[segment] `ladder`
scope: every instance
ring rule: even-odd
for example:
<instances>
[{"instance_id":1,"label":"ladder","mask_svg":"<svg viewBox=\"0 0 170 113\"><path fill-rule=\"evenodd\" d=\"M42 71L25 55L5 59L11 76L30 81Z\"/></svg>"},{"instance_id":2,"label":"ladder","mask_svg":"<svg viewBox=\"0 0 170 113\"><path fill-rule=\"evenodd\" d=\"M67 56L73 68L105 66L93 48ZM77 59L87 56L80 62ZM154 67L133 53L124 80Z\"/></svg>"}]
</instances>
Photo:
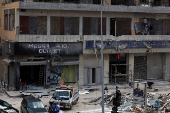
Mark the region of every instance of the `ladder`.
<instances>
[{"instance_id":1,"label":"ladder","mask_svg":"<svg viewBox=\"0 0 170 113\"><path fill-rule=\"evenodd\" d=\"M44 67L40 66L39 75L38 81L38 85L42 85L43 81L43 68Z\"/></svg>"}]
</instances>

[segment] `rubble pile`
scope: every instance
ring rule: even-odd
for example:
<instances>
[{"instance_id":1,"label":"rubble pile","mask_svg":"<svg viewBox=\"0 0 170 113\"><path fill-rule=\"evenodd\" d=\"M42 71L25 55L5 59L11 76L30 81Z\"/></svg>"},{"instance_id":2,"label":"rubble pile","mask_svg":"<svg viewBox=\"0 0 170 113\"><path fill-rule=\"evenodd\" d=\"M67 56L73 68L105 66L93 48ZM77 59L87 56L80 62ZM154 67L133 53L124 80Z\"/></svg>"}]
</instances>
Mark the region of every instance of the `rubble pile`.
<instances>
[{"instance_id":1,"label":"rubble pile","mask_svg":"<svg viewBox=\"0 0 170 113\"><path fill-rule=\"evenodd\" d=\"M170 94L167 95L167 94L148 93L147 96L147 106L146 111L147 113L151 113L157 111L161 111L161 113L170 112ZM134 113L144 112L144 105L137 105L133 104L133 92L130 92L126 93L122 93L121 99L121 103L122 102L120 107L118 107L118 111L121 112L136 112ZM105 104L108 108L112 108L113 106L112 100L115 95L115 93L113 93L111 94L107 96L106 95L104 100ZM97 104L101 104L102 100L101 97L98 97L94 99L88 102L87 102L83 104L88 104L92 105L92 104L96 105Z\"/></svg>"},{"instance_id":2,"label":"rubble pile","mask_svg":"<svg viewBox=\"0 0 170 113\"><path fill-rule=\"evenodd\" d=\"M160 94L152 93L148 93L147 96L147 105L146 112L150 112L149 113L153 111L169 112L170 112L170 94L166 95L167 94ZM133 92L129 92L131 93L126 93L122 94L122 104L118 109L119 111L124 112L143 112L144 110L144 105L136 105L134 104L133 106Z\"/></svg>"}]
</instances>

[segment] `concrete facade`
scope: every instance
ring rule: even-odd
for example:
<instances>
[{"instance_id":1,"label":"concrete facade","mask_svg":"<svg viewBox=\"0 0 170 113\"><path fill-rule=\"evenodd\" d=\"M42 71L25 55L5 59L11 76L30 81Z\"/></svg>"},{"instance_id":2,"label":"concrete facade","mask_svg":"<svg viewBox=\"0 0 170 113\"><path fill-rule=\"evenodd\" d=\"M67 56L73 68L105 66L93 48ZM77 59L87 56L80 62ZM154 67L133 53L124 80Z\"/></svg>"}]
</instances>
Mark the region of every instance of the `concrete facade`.
<instances>
[{"instance_id":1,"label":"concrete facade","mask_svg":"<svg viewBox=\"0 0 170 113\"><path fill-rule=\"evenodd\" d=\"M101 56L100 54L96 55L87 55L83 54L85 55L80 55L79 58L80 63L79 64L79 81L80 85L83 85L84 83L84 68L101 68ZM104 69L104 84L108 84L109 82L109 55L104 55L104 61L103 59Z\"/></svg>"},{"instance_id":2,"label":"concrete facade","mask_svg":"<svg viewBox=\"0 0 170 113\"><path fill-rule=\"evenodd\" d=\"M101 59L100 50L92 49L86 49L85 47L86 41L101 41L101 35L83 35L84 22L83 19L85 17L91 17L96 18L100 18L100 14L101 6L92 4L73 4L61 3L61 0L60 3L52 3L30 2L18 2L7 4L1 8L0 13L1 24L0 29L0 35L1 39L3 39L17 42L22 43L28 42L32 43L51 42L58 42L56 43L65 42L71 43L82 42L83 44L83 54L79 54L79 81L80 85L84 85L85 68L101 68ZM170 41L169 35L128 35L114 36L110 35L111 23L110 18L127 18L131 20L130 27L131 30L134 30L135 18L152 18L157 20L160 19L170 19L169 12L170 14L170 7L152 7L132 6L128 6L110 5L112 0L104 0L103 13L103 17L106 18L106 35L103 35L103 41L144 41L142 40L165 41L163 40ZM130 73L134 75L134 67L135 61L134 63L135 56L141 55L141 54L149 57L150 61L148 64L148 66L154 67L154 61L151 54L155 52L158 56L164 53L164 57L160 58L158 63L163 65L159 68L162 74L161 76L165 80L170 80L170 73L169 69L170 65L170 49L168 48L134 48L128 49L129 48L118 51L115 49L104 49L103 54L104 52L104 84L109 84L110 64L110 55L115 55L118 53L122 54L126 54L126 64L131 64L128 66L126 66L126 73ZM77 17L79 22L78 34L74 35L50 35L51 25L51 16L60 17ZM47 17L47 31L46 35L24 34L20 34L20 16L25 16L32 17L43 16ZM7 10L15 8L15 31L4 30L4 10ZM16 56L15 59L16 62L25 62L29 60L28 56ZM11 69L9 74L11 77L9 84L13 85L15 84L10 81L16 77L11 73L15 73L15 67L11 64ZM133 76L128 78L130 82L134 80ZM44 56L43 60L48 61L47 56ZM146 55L148 50L152 52L148 54L150 55ZM32 54L32 59L36 59ZM21 11L21 9L25 9L25 11ZM2 63L2 60L0 60L0 63ZM152 68L148 68L148 72L149 70ZM158 60L157 56L155 59ZM147 73L150 74L154 73ZM9 25L9 19L8 22ZM95 26L92 27L95 28Z\"/></svg>"},{"instance_id":3,"label":"concrete facade","mask_svg":"<svg viewBox=\"0 0 170 113\"><path fill-rule=\"evenodd\" d=\"M49 10L65 10L82 11L100 11L101 6L100 5L88 4L74 4L58 3L52 3L54 4L49 3L45 3L29 2L19 2L19 8L22 9L32 9ZM103 6L103 11L106 12L138 12L145 13L143 12L148 13L170 13L169 7L151 7L135 6L122 6L116 5L114 6L110 5L107 5Z\"/></svg>"}]
</instances>

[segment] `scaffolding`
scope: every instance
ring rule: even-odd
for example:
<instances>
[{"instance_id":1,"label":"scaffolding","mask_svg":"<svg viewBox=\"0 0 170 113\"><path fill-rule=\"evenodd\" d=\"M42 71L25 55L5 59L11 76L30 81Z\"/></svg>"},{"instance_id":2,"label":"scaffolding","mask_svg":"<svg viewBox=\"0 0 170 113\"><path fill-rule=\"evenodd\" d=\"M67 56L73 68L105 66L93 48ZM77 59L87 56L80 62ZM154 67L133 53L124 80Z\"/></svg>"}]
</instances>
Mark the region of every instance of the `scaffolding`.
<instances>
[{"instance_id":1,"label":"scaffolding","mask_svg":"<svg viewBox=\"0 0 170 113\"><path fill-rule=\"evenodd\" d=\"M129 81L128 79L130 75L132 78L132 72L131 74L127 73L123 74L122 73L117 71L119 69L116 67L124 65L124 67L125 65L127 69L127 66L131 65L129 64L111 64L111 83L113 83L113 77L115 80L115 85L117 81L116 82L116 77L125 77L126 79L126 83L130 82ZM113 68L114 66L114 69ZM114 74L113 72L114 71Z\"/></svg>"}]
</instances>

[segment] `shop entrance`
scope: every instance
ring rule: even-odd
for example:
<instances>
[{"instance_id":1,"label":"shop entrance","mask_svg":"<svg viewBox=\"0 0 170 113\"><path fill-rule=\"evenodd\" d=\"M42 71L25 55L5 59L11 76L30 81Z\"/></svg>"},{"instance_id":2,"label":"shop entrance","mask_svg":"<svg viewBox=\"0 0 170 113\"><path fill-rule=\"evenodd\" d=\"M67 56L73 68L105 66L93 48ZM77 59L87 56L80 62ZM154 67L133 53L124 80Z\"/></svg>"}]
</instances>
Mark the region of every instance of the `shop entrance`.
<instances>
[{"instance_id":1,"label":"shop entrance","mask_svg":"<svg viewBox=\"0 0 170 113\"><path fill-rule=\"evenodd\" d=\"M125 72L127 72L128 63L127 65L126 58L126 54L112 54L110 55L110 59L109 68L110 66L109 71L109 80L112 84L112 81L114 84L115 80L115 78L117 83L122 82L127 82L127 79L129 75ZM118 61L117 55L120 55L120 57Z\"/></svg>"},{"instance_id":2,"label":"shop entrance","mask_svg":"<svg viewBox=\"0 0 170 113\"><path fill-rule=\"evenodd\" d=\"M44 66L40 65L42 66L39 65L35 65L37 66L21 66L20 69L20 73L21 83L25 83L31 85L41 86L44 85L44 73L45 75L44 70Z\"/></svg>"}]
</instances>

